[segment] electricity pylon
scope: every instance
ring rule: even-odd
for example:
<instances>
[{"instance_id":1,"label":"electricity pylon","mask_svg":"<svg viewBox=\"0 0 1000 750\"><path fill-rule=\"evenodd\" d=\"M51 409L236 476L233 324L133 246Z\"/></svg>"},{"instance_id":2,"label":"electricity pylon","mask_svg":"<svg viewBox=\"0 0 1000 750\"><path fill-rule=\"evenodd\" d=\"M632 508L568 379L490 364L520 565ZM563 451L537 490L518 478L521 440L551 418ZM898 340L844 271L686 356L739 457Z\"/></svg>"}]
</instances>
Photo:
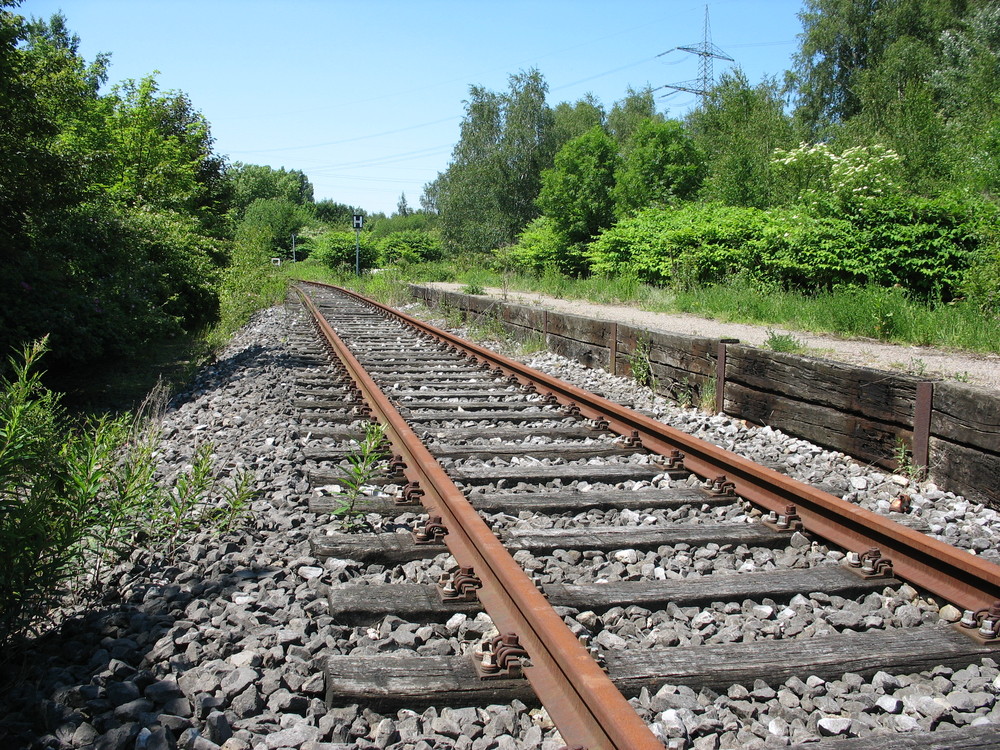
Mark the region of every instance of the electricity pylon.
<instances>
[{"instance_id":1,"label":"electricity pylon","mask_svg":"<svg viewBox=\"0 0 1000 750\"><path fill-rule=\"evenodd\" d=\"M700 44L681 46L674 49L694 54L699 56L699 78L674 84L667 84L659 88L664 88L688 92L704 97L714 84L713 60L718 59L733 62L733 58L729 57L718 47L712 43L711 37L708 6L706 4L703 39ZM664 55L673 50L668 50L657 57Z\"/></svg>"}]
</instances>

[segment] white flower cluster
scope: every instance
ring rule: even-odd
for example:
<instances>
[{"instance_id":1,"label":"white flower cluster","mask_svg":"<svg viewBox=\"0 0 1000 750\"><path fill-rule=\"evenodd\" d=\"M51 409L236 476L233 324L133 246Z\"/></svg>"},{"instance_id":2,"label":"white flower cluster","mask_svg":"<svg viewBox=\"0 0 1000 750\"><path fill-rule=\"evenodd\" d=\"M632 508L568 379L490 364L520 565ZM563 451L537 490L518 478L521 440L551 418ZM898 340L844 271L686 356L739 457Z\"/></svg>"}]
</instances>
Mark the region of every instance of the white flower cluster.
<instances>
[{"instance_id":1,"label":"white flower cluster","mask_svg":"<svg viewBox=\"0 0 1000 750\"><path fill-rule=\"evenodd\" d=\"M851 147L838 154L825 143L810 144L803 142L797 148L789 150L775 149L771 162L782 171L794 186L796 199L814 204L824 196L837 202L842 210L860 201L884 196L898 189L897 173L902 160L898 153L881 144Z\"/></svg>"}]
</instances>

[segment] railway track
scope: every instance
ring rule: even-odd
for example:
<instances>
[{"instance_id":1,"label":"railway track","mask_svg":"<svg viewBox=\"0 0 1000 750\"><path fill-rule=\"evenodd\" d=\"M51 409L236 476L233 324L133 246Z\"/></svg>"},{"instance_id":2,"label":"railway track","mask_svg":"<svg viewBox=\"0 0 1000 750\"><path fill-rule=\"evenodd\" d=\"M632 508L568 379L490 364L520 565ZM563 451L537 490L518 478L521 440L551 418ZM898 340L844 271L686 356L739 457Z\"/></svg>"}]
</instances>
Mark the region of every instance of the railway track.
<instances>
[{"instance_id":1,"label":"railway track","mask_svg":"<svg viewBox=\"0 0 1000 750\"><path fill-rule=\"evenodd\" d=\"M326 590L334 623L364 635L325 662L327 701L332 706L359 704L377 711L432 712L427 726L449 727L456 747L493 747L487 738L465 735L455 715L466 706L545 706L538 723L520 727L526 746L608 748L781 746L838 734L836 748L880 734L879 743L908 742L900 747L993 746L999 687L995 661L1000 577L996 566L656 422L476 347L442 339L441 334L333 290L309 285L309 305L334 357L334 377L300 382L299 400L314 495L310 510L330 521L345 462L356 448L362 418L383 422L394 453L390 475L375 482L363 508L375 528L370 533L342 533L332 522L311 536L313 556L365 571ZM938 606L943 600L967 609L965 629L940 623ZM937 693L921 685L947 682L957 672L982 689ZM300 334L297 340L314 358L320 351L315 339ZM918 590L938 597L937 605L917 596Z\"/></svg>"}]
</instances>

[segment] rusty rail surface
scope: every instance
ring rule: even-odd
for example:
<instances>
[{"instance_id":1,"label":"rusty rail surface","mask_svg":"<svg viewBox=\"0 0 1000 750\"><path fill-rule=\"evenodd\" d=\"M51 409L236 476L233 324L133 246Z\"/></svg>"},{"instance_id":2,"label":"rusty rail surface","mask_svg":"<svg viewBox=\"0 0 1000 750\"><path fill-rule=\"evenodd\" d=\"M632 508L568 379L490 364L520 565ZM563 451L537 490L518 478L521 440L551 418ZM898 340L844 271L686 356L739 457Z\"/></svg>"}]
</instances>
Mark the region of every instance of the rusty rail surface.
<instances>
[{"instance_id":1,"label":"rusty rail surface","mask_svg":"<svg viewBox=\"0 0 1000 750\"><path fill-rule=\"evenodd\" d=\"M362 392L375 417L385 426L387 438L406 464L404 471L409 482L417 482L425 494L419 499L430 512L440 515L447 530L444 541L460 566L470 566L483 585L477 596L501 633L515 633L531 661L522 670L568 745L578 745L593 750L663 750L663 744L657 739L493 533L326 320L309 297L299 292L305 306L310 310L321 333Z\"/></svg>"},{"instance_id":2,"label":"rusty rail surface","mask_svg":"<svg viewBox=\"0 0 1000 750\"><path fill-rule=\"evenodd\" d=\"M978 610L989 608L1000 599L1000 570L999 566L763 466L613 402L548 375L341 287L319 284L332 288L442 341L517 378L524 384L532 383L542 394L549 393L561 404L578 408L582 417L607 420L610 430L624 436L638 436L644 448L681 462L687 470L731 488L734 493L767 510L786 515L791 505L804 529L847 551L862 554L878 549L880 559L890 562L893 574L963 609Z\"/></svg>"}]
</instances>

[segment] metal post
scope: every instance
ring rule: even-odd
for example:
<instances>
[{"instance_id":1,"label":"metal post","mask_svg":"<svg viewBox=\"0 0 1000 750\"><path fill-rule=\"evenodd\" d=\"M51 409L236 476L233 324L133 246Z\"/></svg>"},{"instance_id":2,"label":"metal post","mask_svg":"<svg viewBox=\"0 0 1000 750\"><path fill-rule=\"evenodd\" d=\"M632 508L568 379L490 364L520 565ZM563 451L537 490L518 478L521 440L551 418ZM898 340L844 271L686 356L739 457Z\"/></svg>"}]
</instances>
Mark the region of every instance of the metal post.
<instances>
[{"instance_id":1,"label":"metal post","mask_svg":"<svg viewBox=\"0 0 1000 750\"><path fill-rule=\"evenodd\" d=\"M292 244L292 248L293 262L296 262L296 235L294 232L291 234Z\"/></svg>"},{"instance_id":2,"label":"metal post","mask_svg":"<svg viewBox=\"0 0 1000 750\"><path fill-rule=\"evenodd\" d=\"M356 260L355 267L356 275L360 277L360 232L363 227L363 215L355 214L353 217L353 227L356 233Z\"/></svg>"}]
</instances>

